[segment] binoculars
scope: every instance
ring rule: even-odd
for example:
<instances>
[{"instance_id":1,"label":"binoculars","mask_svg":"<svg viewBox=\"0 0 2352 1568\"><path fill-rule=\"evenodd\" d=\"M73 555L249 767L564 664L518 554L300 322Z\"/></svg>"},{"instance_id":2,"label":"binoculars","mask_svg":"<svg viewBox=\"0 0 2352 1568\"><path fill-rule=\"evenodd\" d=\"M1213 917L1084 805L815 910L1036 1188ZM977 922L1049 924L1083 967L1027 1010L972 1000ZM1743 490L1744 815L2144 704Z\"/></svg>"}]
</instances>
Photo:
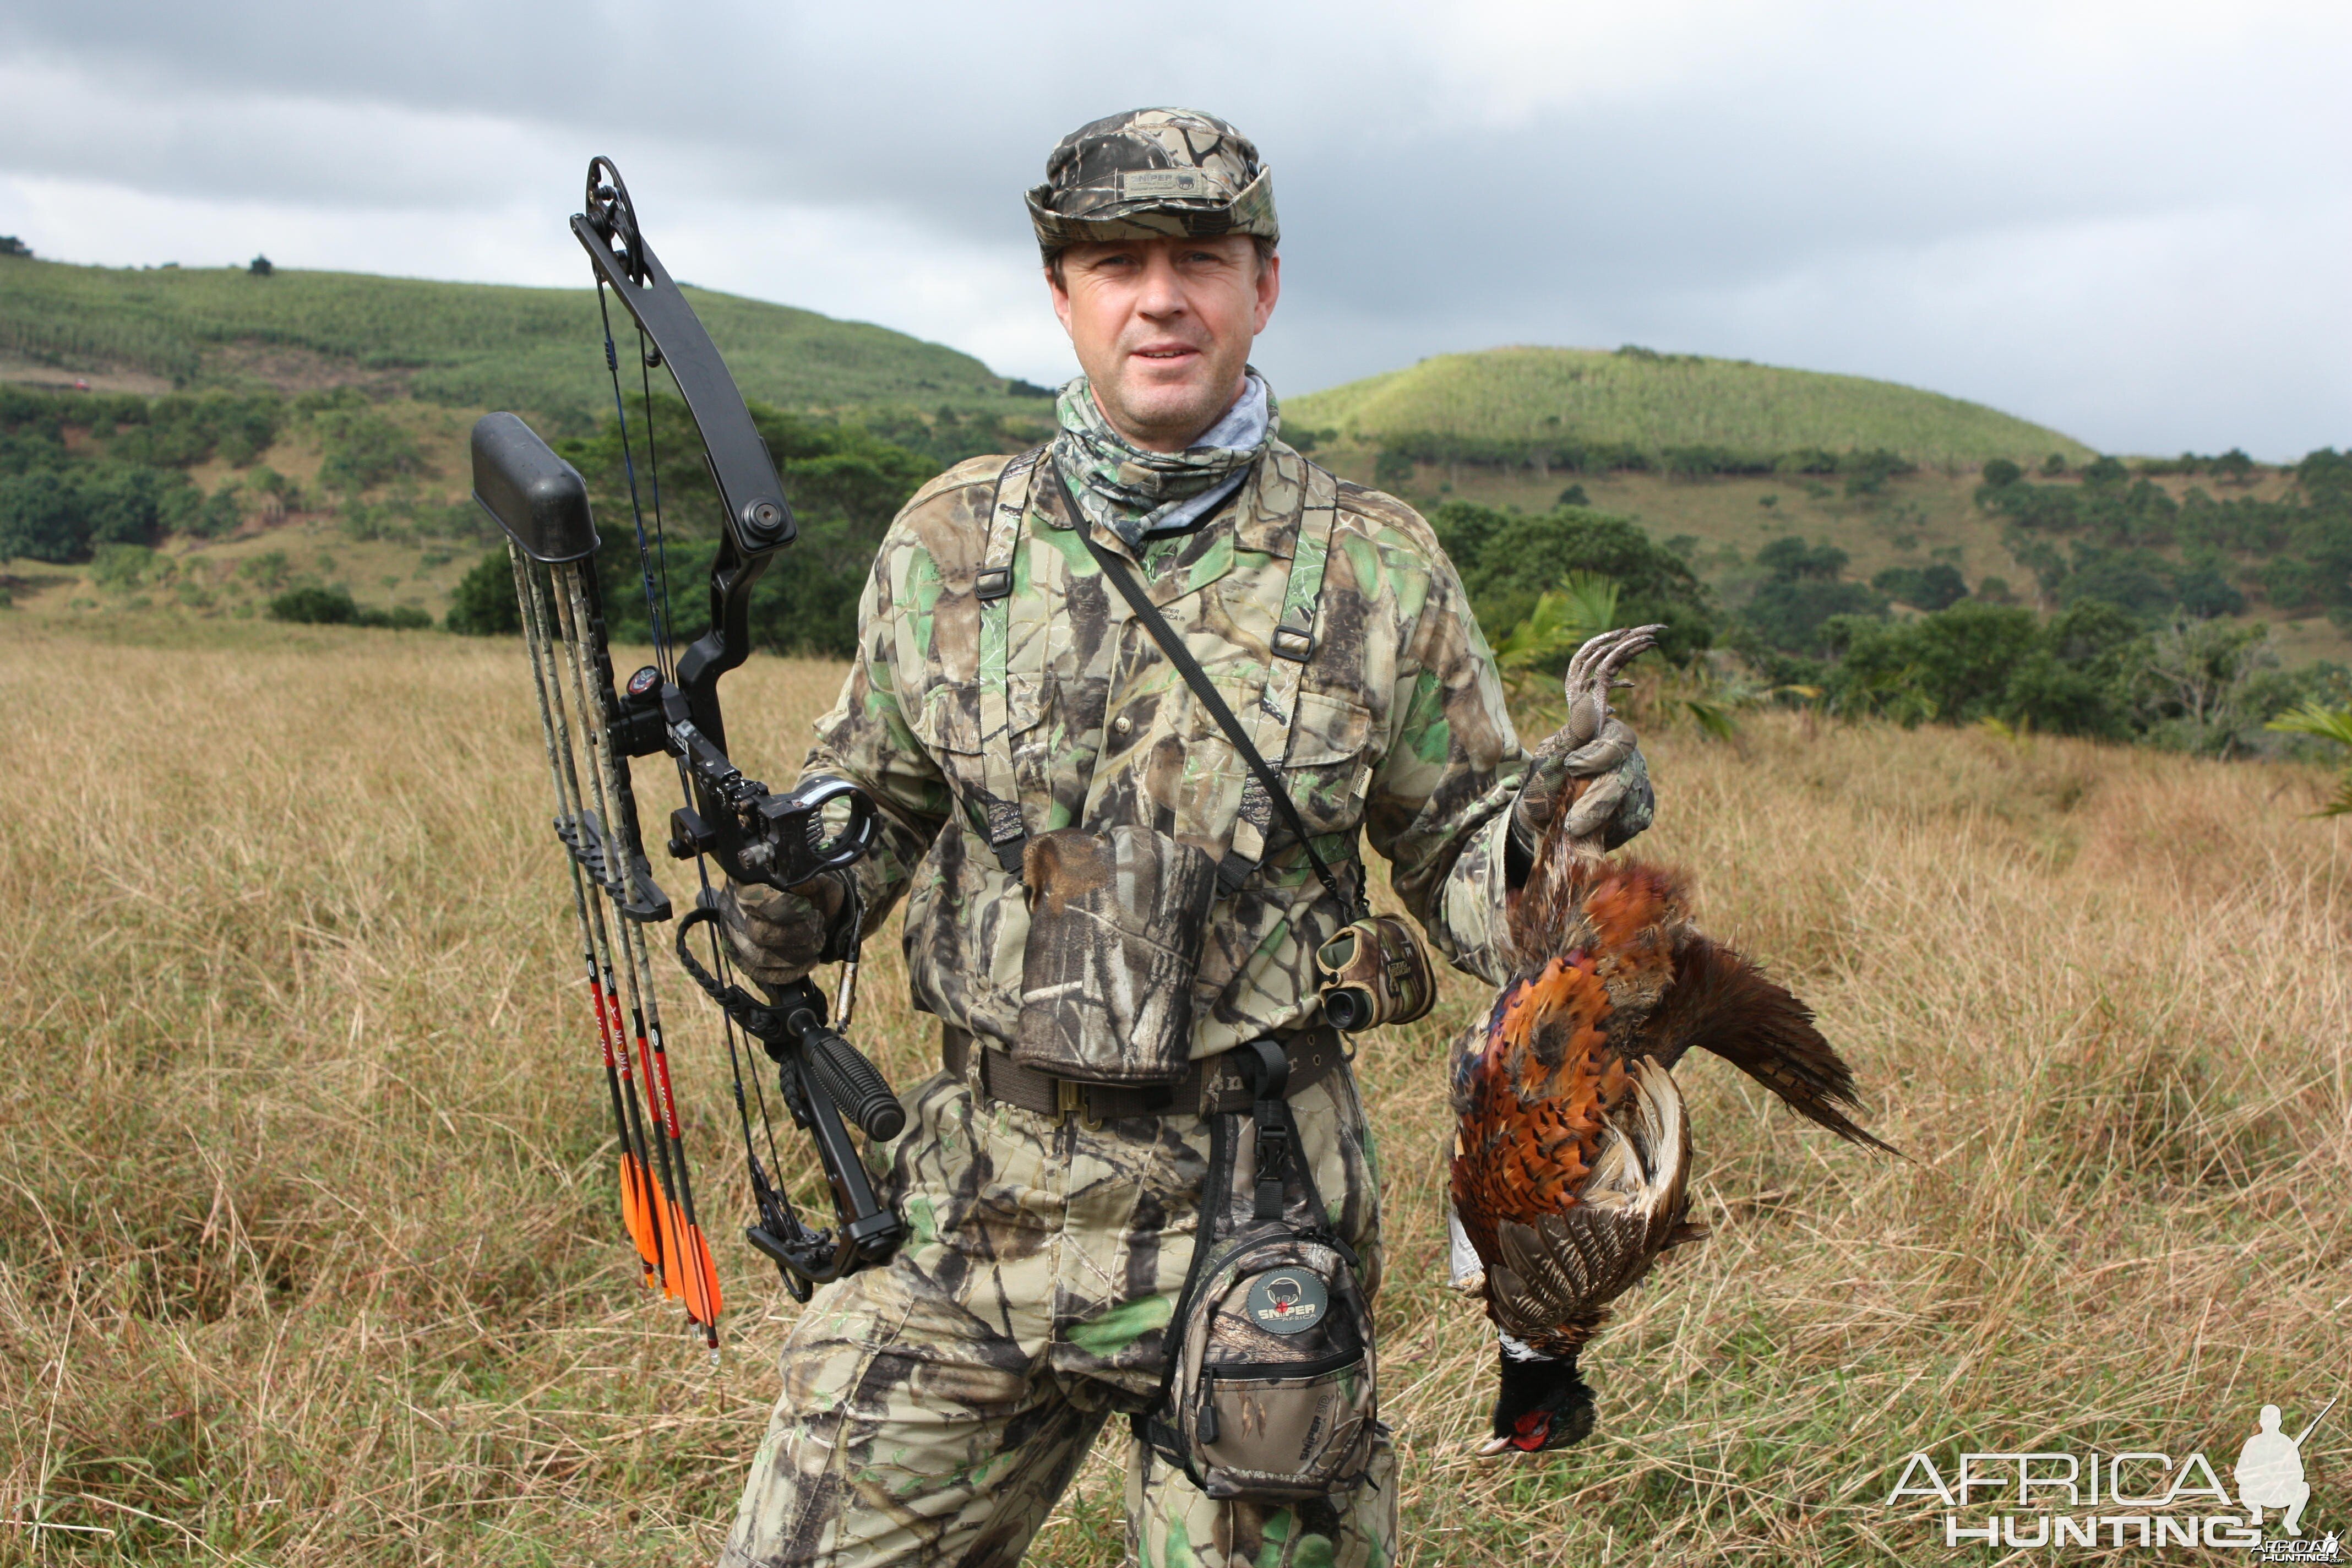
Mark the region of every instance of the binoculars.
<instances>
[{"instance_id":1,"label":"binoculars","mask_svg":"<svg viewBox=\"0 0 2352 1568\"><path fill-rule=\"evenodd\" d=\"M1427 1015L1434 1002L1434 977L1428 953L1420 938L1402 920L1393 916L1369 916L1344 928L1318 949L1318 991L1326 1021L1343 1032L1354 1033L1385 1024L1409 1023Z\"/></svg>"}]
</instances>

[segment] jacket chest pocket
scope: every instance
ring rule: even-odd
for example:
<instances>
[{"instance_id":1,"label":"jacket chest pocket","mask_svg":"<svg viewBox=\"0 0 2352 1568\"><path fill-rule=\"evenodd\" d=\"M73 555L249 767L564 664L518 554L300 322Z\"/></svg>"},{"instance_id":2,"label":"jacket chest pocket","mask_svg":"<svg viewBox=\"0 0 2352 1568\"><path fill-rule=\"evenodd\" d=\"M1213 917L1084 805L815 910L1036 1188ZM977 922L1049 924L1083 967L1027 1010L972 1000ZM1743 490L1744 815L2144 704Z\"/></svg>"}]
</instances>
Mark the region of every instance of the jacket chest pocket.
<instances>
[{"instance_id":1,"label":"jacket chest pocket","mask_svg":"<svg viewBox=\"0 0 2352 1568\"><path fill-rule=\"evenodd\" d=\"M1064 683L1048 677L1042 682L1017 680L1009 684L1001 727L992 733L992 703L978 681L939 681L929 688L909 718L910 726L947 776L971 823L987 836L986 802L1002 799L1033 807L1048 801L1043 817L1034 809L1024 813L1030 832L1061 826L1067 795L1080 795L1100 742L1101 683Z\"/></svg>"},{"instance_id":2,"label":"jacket chest pocket","mask_svg":"<svg viewBox=\"0 0 2352 1568\"><path fill-rule=\"evenodd\" d=\"M1360 822L1375 758L1372 754L1373 716L1368 708L1349 699L1312 691L1301 691L1297 700L1287 746L1279 773L1300 816L1311 831L1320 834L1346 831Z\"/></svg>"}]
</instances>

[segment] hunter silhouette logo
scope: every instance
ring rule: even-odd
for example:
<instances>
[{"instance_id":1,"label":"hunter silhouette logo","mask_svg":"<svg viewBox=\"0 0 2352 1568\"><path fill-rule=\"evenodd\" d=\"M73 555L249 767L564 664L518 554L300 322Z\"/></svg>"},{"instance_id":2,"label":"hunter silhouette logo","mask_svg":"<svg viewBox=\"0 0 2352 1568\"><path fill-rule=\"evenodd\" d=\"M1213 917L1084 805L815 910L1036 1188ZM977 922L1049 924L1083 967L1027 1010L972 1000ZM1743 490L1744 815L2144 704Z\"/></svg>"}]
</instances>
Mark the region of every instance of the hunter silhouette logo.
<instances>
[{"instance_id":1,"label":"hunter silhouette logo","mask_svg":"<svg viewBox=\"0 0 2352 1568\"><path fill-rule=\"evenodd\" d=\"M2234 1497L2202 1451L2179 1458L2149 1449L1958 1453L1939 1468L1936 1456L1922 1451L1910 1454L1885 1504L1894 1507L1909 1499L1931 1498L1942 1502L1941 1536L1947 1548L1978 1541L1993 1549L2168 1547L2246 1551L2253 1563L2346 1563L2345 1546L2335 1531L2304 1535L2303 1514L2313 1494L2304 1463L2304 1445L2336 1405L2332 1399L2294 1436L2282 1430L2283 1412L2276 1405L2263 1405L2231 1469ZM2266 1511L2278 1510L2273 1534L2264 1531Z\"/></svg>"},{"instance_id":2,"label":"hunter silhouette logo","mask_svg":"<svg viewBox=\"0 0 2352 1568\"><path fill-rule=\"evenodd\" d=\"M1251 1286L1245 1303L1245 1314L1255 1325L1278 1334L1296 1334L1320 1322L1328 1306L1328 1293L1320 1279L1308 1273L1282 1270L1260 1276Z\"/></svg>"}]
</instances>

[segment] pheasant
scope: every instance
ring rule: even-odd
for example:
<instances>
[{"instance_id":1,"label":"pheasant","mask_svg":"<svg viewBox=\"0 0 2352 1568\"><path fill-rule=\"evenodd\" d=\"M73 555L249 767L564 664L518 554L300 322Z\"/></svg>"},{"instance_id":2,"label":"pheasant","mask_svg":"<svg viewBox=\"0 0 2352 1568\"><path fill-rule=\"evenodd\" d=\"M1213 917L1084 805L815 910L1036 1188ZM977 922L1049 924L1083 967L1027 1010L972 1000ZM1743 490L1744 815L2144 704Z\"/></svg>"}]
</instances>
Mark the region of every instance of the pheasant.
<instances>
[{"instance_id":1,"label":"pheasant","mask_svg":"<svg viewBox=\"0 0 2352 1568\"><path fill-rule=\"evenodd\" d=\"M1451 1173L1456 1287L1481 1298L1501 1334L1501 1389L1484 1455L1567 1447L1591 1431L1594 1403L1577 1368L1580 1351L1606 1320L1608 1304L1640 1282L1664 1251L1705 1234L1688 1219L1689 1125L1672 1068L1694 1046L1725 1058L1805 1117L1846 1140L1895 1153L1841 1110L1856 1103L1852 1072L1819 1032L1805 1004L1692 925L1682 885L1673 871L1634 859L1604 860L1597 831L1580 837L1570 805L1601 780L1574 780L1539 839L1506 921L1515 970L1484 1021L1465 1035L1456 1059L1453 1096L1459 1119ZM1609 718L1607 693L1623 664L1651 646L1655 627L1596 637L1581 647L1568 669L1566 743L1588 743Z\"/></svg>"}]
</instances>

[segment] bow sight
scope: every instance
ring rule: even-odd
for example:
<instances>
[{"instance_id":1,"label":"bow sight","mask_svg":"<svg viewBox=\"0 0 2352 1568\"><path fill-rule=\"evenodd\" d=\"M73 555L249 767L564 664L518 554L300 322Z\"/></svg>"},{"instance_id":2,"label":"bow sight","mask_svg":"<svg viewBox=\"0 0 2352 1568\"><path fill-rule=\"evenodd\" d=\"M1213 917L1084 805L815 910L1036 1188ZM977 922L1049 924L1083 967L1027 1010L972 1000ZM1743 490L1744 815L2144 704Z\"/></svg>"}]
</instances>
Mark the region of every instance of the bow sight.
<instances>
[{"instance_id":1,"label":"bow sight","mask_svg":"<svg viewBox=\"0 0 2352 1568\"><path fill-rule=\"evenodd\" d=\"M628 759L665 753L675 762L686 803L670 815L669 854L695 863L701 890L677 931L676 952L690 977L721 1008L758 1225L746 1231L800 1300L817 1284L889 1258L904 1226L875 1193L842 1116L877 1140L897 1136L905 1115L880 1073L830 1024L824 996L805 979L761 1001L733 982L717 929L710 861L732 880L791 889L822 877L841 878L873 845L879 824L871 799L846 780L817 777L781 794L747 776L728 757L717 682L748 655L751 588L796 529L773 464L735 384L688 303L643 239L626 188L607 159L590 163L586 207L570 225L593 263L656 661L616 689L594 557L599 546L583 477L512 413L486 415L472 431L474 496L507 534L556 804L554 827L572 867L576 912L618 1142L624 1218L650 1284L680 1300L715 1352L720 1293L688 1179L644 927L673 917L645 854ZM666 631L671 616L654 565L664 533L653 430L651 368L667 367L698 431L721 504L709 631L673 658ZM762 1162L744 1089L738 1030L761 1042L793 1119L811 1134L840 1219L838 1232L804 1226L783 1192L764 1091L753 1081L768 1152ZM644 433L655 528L650 542L638 500L637 462L605 299L617 298L638 330ZM850 1020L862 909L852 893L822 957L843 964L838 1028ZM709 926L708 968L688 947L696 927Z\"/></svg>"}]
</instances>

